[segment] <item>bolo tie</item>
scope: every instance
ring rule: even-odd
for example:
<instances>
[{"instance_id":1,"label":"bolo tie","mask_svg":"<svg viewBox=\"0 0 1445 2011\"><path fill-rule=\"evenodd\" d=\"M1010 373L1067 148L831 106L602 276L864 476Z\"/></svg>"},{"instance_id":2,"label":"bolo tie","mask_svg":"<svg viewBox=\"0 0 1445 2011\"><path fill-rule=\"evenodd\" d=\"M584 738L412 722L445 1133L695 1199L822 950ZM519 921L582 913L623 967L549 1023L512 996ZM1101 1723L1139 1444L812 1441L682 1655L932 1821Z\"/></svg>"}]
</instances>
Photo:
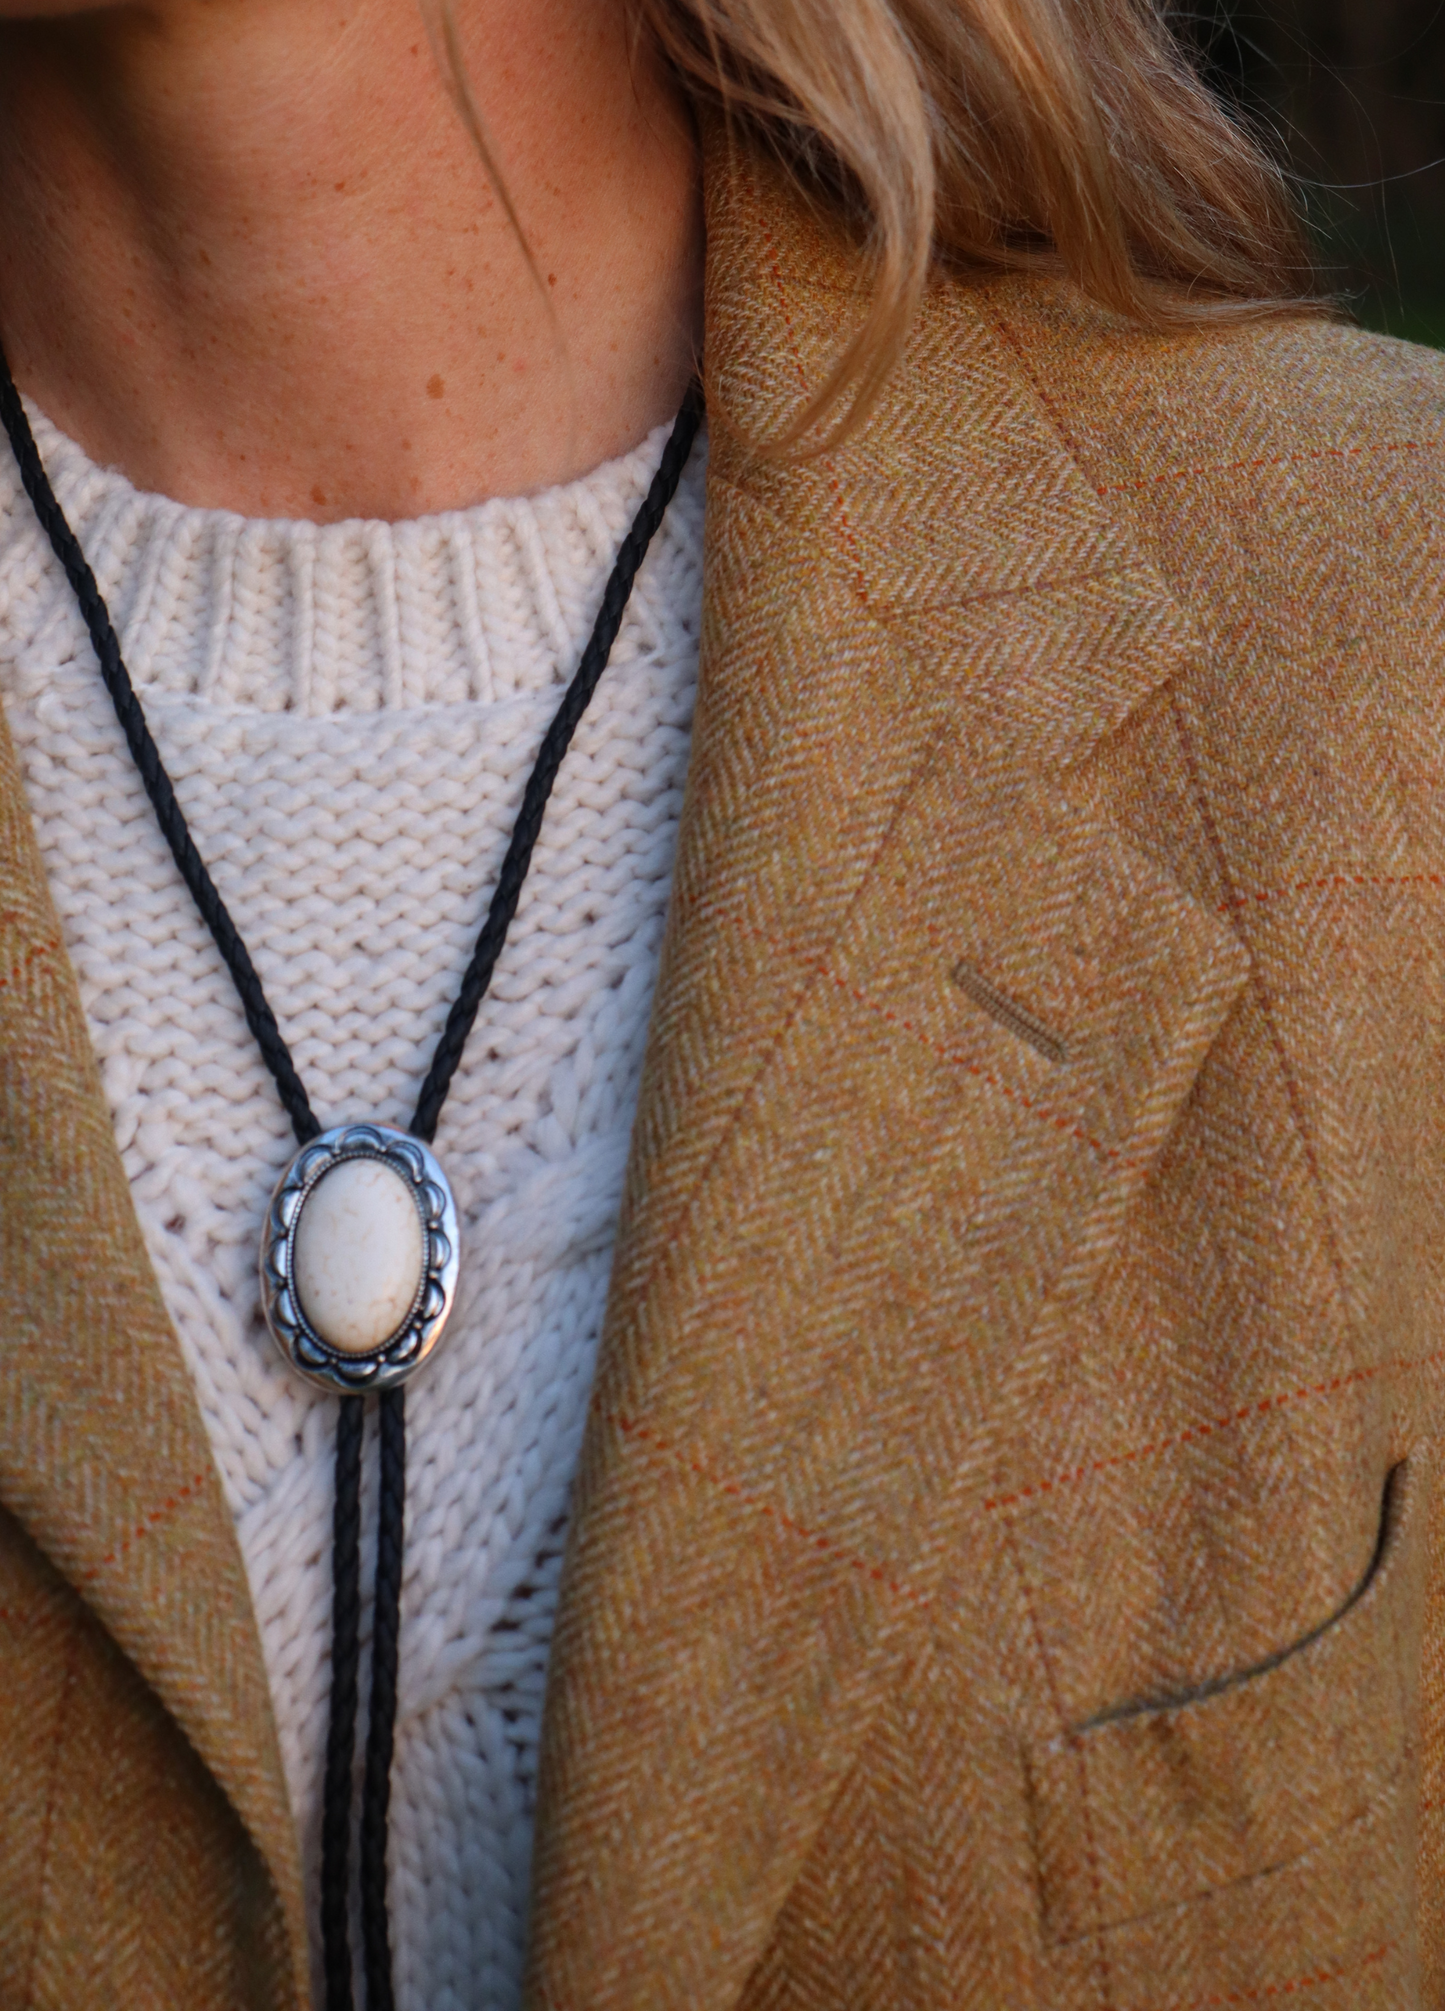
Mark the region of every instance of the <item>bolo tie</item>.
<instances>
[{"instance_id":1,"label":"bolo tie","mask_svg":"<svg viewBox=\"0 0 1445 2011\"><path fill-rule=\"evenodd\" d=\"M327 2011L353 2011L350 1937L350 1849L359 1689L361 1476L366 1402L377 1398L380 1475L368 1720L360 1807L358 1873L367 2011L395 2011L387 1893L387 1836L397 1692L405 1503L405 1385L437 1349L455 1299L461 1255L457 1210L450 1184L431 1148L444 1103L513 920L552 789L576 728L602 678L640 565L680 481L703 414L701 387L690 385L649 489L618 552L590 638L535 757L484 922L406 1130L364 1116L325 1130L318 1122L249 953L195 845L125 665L104 598L50 484L7 361L0 350L0 410L26 493L74 592L126 743L182 879L233 980L245 1017L295 1133L298 1149L279 1179L262 1224L259 1261L261 1303L269 1332L294 1372L337 1397L333 1525L331 1685L322 1808L321 1920Z\"/></svg>"}]
</instances>

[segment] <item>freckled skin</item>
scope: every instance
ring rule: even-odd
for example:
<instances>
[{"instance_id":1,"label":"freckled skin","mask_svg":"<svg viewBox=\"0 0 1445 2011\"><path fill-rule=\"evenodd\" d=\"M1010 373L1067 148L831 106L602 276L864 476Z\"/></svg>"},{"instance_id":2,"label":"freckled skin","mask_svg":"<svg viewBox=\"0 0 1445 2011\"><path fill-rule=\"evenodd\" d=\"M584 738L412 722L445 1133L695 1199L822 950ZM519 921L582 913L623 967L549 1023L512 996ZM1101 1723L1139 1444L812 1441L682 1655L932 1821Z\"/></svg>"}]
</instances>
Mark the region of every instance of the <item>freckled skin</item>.
<instances>
[{"instance_id":1,"label":"freckled skin","mask_svg":"<svg viewBox=\"0 0 1445 2011\"><path fill-rule=\"evenodd\" d=\"M687 115L646 50L632 60L622 0L455 0L463 57L486 132L532 253L529 265L418 25L417 0L359 0L344 12L313 0L0 0L0 330L21 385L93 458L185 503L320 520L417 515L565 480L626 449L677 408L699 344L702 234L695 143Z\"/></svg>"}]
</instances>

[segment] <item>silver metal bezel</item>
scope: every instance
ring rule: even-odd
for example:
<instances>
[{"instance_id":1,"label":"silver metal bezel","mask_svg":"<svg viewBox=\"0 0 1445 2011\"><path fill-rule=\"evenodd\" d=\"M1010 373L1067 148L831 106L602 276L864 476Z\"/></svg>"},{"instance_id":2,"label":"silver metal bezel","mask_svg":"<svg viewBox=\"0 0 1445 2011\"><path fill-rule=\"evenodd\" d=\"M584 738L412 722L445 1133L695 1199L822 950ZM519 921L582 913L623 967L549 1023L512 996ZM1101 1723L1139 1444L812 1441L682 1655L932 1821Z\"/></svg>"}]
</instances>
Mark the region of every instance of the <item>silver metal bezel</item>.
<instances>
[{"instance_id":1,"label":"silver metal bezel","mask_svg":"<svg viewBox=\"0 0 1445 2011\"><path fill-rule=\"evenodd\" d=\"M281 1176L267 1212L260 1253L261 1300L268 1327L286 1361L306 1380L336 1393L355 1394L397 1386L413 1376L437 1346L454 1302L459 1268L460 1242L455 1202L445 1174L425 1143L380 1122L346 1124L323 1133L299 1150ZM295 1233L306 1201L324 1176L339 1163L359 1157L382 1161L406 1181L423 1224L426 1256L421 1281L407 1318L378 1348L364 1355L347 1354L327 1344L308 1322L293 1281Z\"/></svg>"}]
</instances>

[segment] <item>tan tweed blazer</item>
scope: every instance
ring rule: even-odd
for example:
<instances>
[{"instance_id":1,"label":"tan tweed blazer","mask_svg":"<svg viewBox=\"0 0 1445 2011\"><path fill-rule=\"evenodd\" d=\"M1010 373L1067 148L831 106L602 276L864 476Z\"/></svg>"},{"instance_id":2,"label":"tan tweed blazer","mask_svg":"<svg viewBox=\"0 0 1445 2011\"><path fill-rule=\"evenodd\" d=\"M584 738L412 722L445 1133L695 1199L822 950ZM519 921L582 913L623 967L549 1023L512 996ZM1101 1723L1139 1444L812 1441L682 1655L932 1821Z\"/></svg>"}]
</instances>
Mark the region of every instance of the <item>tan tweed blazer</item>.
<instances>
[{"instance_id":1,"label":"tan tweed blazer","mask_svg":"<svg viewBox=\"0 0 1445 2011\"><path fill-rule=\"evenodd\" d=\"M709 476L705 660L673 910L555 1648L538 1830L531 2000L537 2011L1180 2011L1445 2006L1441 1817L1445 1817L1445 1520L1432 1464L1445 1345L1445 362L1343 329L1308 323L1163 339L1127 332L1055 287L1014 282L936 290L880 413L847 451L798 471L751 466L719 427ZM183 1364L145 1259L8 742L0 745L0 2005L47 2011L280 2011L306 1996L298 1860L242 1567ZM850 259L763 171L712 163L708 359L723 401L765 428L819 377L852 311Z\"/></svg>"}]
</instances>

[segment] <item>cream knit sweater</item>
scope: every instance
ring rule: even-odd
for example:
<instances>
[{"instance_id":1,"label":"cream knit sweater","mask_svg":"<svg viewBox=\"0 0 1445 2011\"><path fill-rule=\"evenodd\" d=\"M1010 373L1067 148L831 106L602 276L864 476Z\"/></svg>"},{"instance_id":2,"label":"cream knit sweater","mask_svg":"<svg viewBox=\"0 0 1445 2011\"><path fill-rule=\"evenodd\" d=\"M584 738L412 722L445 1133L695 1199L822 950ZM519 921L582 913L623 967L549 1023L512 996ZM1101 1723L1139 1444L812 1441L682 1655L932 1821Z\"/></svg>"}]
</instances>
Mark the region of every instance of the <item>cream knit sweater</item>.
<instances>
[{"instance_id":1,"label":"cream knit sweater","mask_svg":"<svg viewBox=\"0 0 1445 2011\"><path fill-rule=\"evenodd\" d=\"M438 1356L408 1392L408 1514L390 1903L402 2011L502 2011L520 1996L539 1715L570 1485L587 1401L668 890L689 736L700 609L703 447L699 444L636 585L611 664L564 765L506 949L443 1114L435 1146L457 1193L465 1238L458 1308ZM557 491L402 525L257 523L141 494L31 414L57 493L93 565L195 838L250 949L322 1124L368 1116L404 1125L476 934L538 741L581 652L617 548L661 455L665 428L629 456ZM0 685L141 1223L195 1385L250 1577L314 1906L326 1719L333 1400L297 1381L258 1320L255 1259L263 1208L295 1144L219 958L180 883L124 748L75 605L5 455L0 461Z\"/></svg>"}]
</instances>

